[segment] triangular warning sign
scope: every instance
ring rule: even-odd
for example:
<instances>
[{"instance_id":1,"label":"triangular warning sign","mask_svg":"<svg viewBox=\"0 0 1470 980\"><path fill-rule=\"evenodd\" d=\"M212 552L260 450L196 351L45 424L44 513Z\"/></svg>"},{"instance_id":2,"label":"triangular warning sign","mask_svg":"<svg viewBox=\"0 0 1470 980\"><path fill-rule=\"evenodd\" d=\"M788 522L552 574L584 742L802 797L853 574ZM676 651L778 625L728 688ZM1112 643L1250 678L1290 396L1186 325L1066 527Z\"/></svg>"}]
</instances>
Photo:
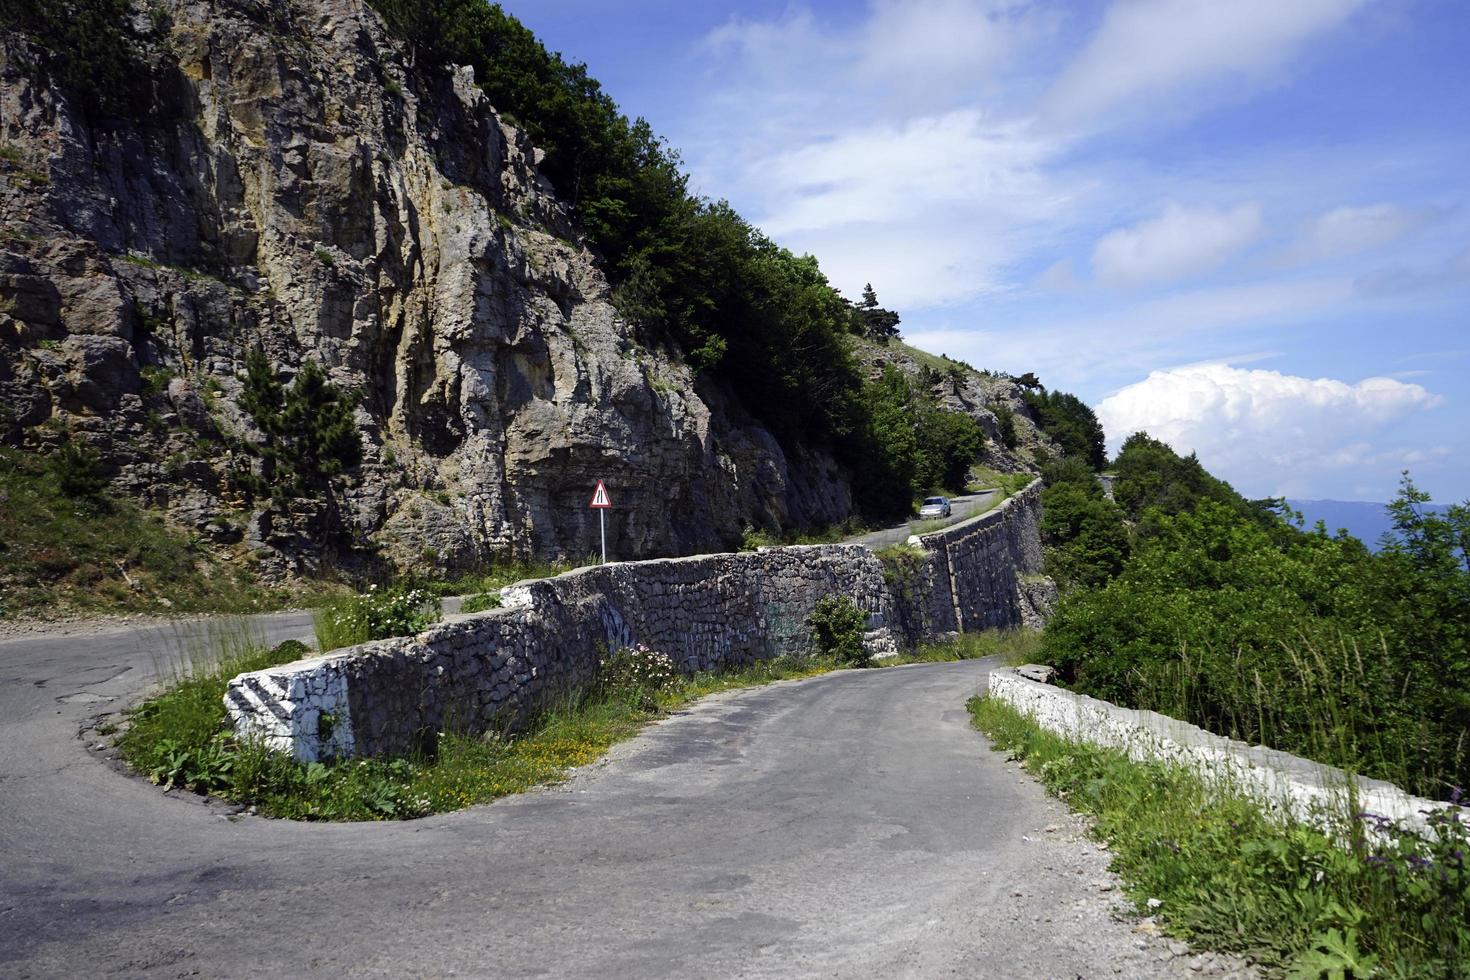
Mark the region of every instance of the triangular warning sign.
<instances>
[{"instance_id":1,"label":"triangular warning sign","mask_svg":"<svg viewBox=\"0 0 1470 980\"><path fill-rule=\"evenodd\" d=\"M601 508L611 508L611 501L603 481L599 480L597 484L596 489L589 506L594 509Z\"/></svg>"}]
</instances>

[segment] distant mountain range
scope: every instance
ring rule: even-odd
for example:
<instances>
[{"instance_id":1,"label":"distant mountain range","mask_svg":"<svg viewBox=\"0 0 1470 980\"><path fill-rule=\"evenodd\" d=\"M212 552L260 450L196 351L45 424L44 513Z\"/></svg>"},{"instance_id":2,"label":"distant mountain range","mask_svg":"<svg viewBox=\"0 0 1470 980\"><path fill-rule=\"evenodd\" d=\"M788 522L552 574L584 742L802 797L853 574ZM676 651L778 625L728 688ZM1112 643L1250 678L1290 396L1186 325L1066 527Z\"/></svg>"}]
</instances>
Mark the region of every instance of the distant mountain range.
<instances>
[{"instance_id":1,"label":"distant mountain range","mask_svg":"<svg viewBox=\"0 0 1470 980\"><path fill-rule=\"evenodd\" d=\"M1371 549L1377 551L1380 536L1393 530L1392 520L1387 511L1385 503L1329 500L1301 500L1289 499L1288 504L1295 510L1303 512L1308 530L1319 520L1323 521L1331 534L1342 528L1365 543ZM1446 506L1430 504L1427 508L1433 511L1443 511Z\"/></svg>"}]
</instances>

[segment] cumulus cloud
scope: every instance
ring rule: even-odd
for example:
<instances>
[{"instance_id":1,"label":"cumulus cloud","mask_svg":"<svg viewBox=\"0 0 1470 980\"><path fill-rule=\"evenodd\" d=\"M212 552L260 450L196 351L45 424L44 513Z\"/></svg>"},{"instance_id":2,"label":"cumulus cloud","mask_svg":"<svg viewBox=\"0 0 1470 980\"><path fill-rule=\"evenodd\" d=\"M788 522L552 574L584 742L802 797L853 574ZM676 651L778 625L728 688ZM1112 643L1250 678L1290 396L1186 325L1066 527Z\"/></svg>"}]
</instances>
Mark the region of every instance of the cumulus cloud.
<instances>
[{"instance_id":1,"label":"cumulus cloud","mask_svg":"<svg viewBox=\"0 0 1470 980\"><path fill-rule=\"evenodd\" d=\"M1109 233L1099 240L1093 251L1093 268L1098 281L1108 285L1126 286L1169 281L1210 270L1259 238L1264 227L1261 205L1252 203L1226 210L1209 207L1191 208L1170 204L1159 217Z\"/></svg>"},{"instance_id":2,"label":"cumulus cloud","mask_svg":"<svg viewBox=\"0 0 1470 980\"><path fill-rule=\"evenodd\" d=\"M1412 209L1389 203L1380 203L1366 206L1336 208L1313 219L1304 226L1299 240L1287 253L1287 260L1304 263L1339 257L1381 247L1433 221L1441 212L1430 208Z\"/></svg>"},{"instance_id":3,"label":"cumulus cloud","mask_svg":"<svg viewBox=\"0 0 1470 980\"><path fill-rule=\"evenodd\" d=\"M1197 452L1206 468L1229 479L1247 495L1304 495L1330 471L1395 467L1403 462L1395 452L1379 450L1371 441L1376 432L1415 413L1441 405L1444 400L1421 386L1385 377L1371 377L1355 384L1328 378L1309 379L1266 370L1247 370L1215 362L1156 371L1103 400L1096 409L1115 450L1128 435L1141 430L1170 444L1179 453Z\"/></svg>"},{"instance_id":4,"label":"cumulus cloud","mask_svg":"<svg viewBox=\"0 0 1470 980\"><path fill-rule=\"evenodd\" d=\"M1339 25L1370 0L1232 0L1117 0L1108 10L1100 27L1051 89L1044 106L1047 116L1066 125L1085 125L1115 110L1140 109L1162 97L1198 96L1200 85L1260 78L1278 70L1307 40Z\"/></svg>"}]
</instances>

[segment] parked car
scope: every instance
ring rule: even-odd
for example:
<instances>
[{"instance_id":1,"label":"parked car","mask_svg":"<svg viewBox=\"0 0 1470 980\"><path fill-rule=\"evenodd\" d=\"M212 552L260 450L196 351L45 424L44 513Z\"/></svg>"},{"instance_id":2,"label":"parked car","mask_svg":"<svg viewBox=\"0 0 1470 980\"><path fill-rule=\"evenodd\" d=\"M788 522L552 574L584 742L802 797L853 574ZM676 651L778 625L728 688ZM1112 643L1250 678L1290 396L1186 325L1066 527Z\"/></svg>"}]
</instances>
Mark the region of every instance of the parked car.
<instances>
[{"instance_id":1,"label":"parked car","mask_svg":"<svg viewBox=\"0 0 1470 980\"><path fill-rule=\"evenodd\" d=\"M951 505L948 498L937 496L925 499L919 511L919 518L926 519L946 517L951 516Z\"/></svg>"}]
</instances>

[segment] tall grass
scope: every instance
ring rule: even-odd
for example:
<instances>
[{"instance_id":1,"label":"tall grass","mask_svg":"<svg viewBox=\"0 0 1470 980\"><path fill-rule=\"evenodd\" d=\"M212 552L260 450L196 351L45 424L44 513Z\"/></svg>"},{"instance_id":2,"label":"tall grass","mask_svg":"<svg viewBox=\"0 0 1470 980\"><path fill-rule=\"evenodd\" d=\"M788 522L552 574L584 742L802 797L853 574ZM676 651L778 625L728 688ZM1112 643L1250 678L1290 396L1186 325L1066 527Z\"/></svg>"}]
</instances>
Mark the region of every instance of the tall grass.
<instances>
[{"instance_id":1,"label":"tall grass","mask_svg":"<svg viewBox=\"0 0 1470 980\"><path fill-rule=\"evenodd\" d=\"M1388 780L1420 795L1444 798L1454 791L1466 769L1467 732L1406 710L1406 705L1423 702L1414 696L1415 685L1434 683L1391 654L1385 643L1365 649L1352 638L1339 637L1335 643L1317 644L1305 638L1280 645L1278 657L1269 660L1207 648L1182 648L1176 660L1146 662L1132 671L1132 707L1152 709L1247 743L1263 744L1372 777Z\"/></svg>"},{"instance_id":2,"label":"tall grass","mask_svg":"<svg viewBox=\"0 0 1470 980\"><path fill-rule=\"evenodd\" d=\"M177 631L172 643L165 643L154 667L167 688L166 692L126 712L127 726L117 742L121 756L135 769L163 786L194 784L213 789L217 781L227 778L234 764L234 746L227 729L227 713L222 702L229 680L239 673L262 669L299 659L308 649L298 641L287 641L272 648L241 619L209 624L203 636L189 636Z\"/></svg>"},{"instance_id":3,"label":"tall grass","mask_svg":"<svg viewBox=\"0 0 1470 980\"><path fill-rule=\"evenodd\" d=\"M1200 946L1253 956L1273 976L1349 978L1383 977L1470 978L1470 861L1464 808L1452 808L1450 817L1436 820L1427 840L1371 816L1352 813L1347 800L1340 817L1348 847L1316 830L1267 813L1257 801L1210 782L1179 766L1130 761L1124 752L1074 742L1046 732L1006 703L976 698L969 705L975 725L1073 808L1094 818L1094 834L1106 842L1139 912L1153 910L1169 932Z\"/></svg>"}]
</instances>

